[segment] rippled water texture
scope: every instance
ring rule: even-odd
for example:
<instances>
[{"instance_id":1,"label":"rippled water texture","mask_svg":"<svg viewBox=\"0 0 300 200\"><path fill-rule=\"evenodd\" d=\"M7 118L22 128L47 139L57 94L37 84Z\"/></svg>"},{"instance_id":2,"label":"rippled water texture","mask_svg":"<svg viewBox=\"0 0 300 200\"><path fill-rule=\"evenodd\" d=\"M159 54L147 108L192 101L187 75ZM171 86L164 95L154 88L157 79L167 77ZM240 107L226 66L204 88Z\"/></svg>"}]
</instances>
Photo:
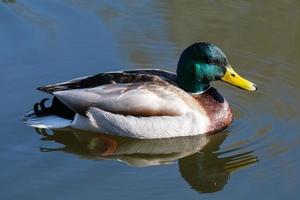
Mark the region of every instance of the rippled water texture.
<instances>
[{"instance_id":1,"label":"rippled water texture","mask_svg":"<svg viewBox=\"0 0 300 200\"><path fill-rule=\"evenodd\" d=\"M299 147L300 141L299 130L300 108L299 104L300 50L300 3L295 0L282 1L278 0L254 1L218 1L210 0L166 1L128 0L124 1L66 0L37 1L25 0L1 0L0 5L0 85L1 101L0 124L1 128L0 141L0 185L1 199L185 199L297 199L299 194ZM118 138L97 134L80 132L72 130L51 132L42 130L36 131L22 124L21 117L33 104L45 95L34 90L38 86L99 72L144 67L154 67L174 71L181 51L188 45L197 41L210 41L221 47L227 55L232 66L240 73L257 84L260 89L256 92L246 92L223 83L213 83L219 91L230 103L235 113L235 121L227 130L213 136L200 136L159 140L139 140Z\"/></svg>"}]
</instances>

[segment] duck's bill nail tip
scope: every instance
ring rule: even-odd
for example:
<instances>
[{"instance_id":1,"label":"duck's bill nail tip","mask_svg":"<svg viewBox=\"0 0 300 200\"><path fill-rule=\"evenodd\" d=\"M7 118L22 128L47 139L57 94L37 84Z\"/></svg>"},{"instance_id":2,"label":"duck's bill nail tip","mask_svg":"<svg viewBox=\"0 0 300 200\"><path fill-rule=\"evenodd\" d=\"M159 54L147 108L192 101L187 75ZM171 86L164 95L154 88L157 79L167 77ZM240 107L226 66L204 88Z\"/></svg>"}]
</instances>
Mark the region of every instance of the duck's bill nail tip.
<instances>
[{"instance_id":1,"label":"duck's bill nail tip","mask_svg":"<svg viewBox=\"0 0 300 200\"><path fill-rule=\"evenodd\" d=\"M257 85L255 84L253 84L254 90L252 91L257 91L258 89Z\"/></svg>"}]
</instances>

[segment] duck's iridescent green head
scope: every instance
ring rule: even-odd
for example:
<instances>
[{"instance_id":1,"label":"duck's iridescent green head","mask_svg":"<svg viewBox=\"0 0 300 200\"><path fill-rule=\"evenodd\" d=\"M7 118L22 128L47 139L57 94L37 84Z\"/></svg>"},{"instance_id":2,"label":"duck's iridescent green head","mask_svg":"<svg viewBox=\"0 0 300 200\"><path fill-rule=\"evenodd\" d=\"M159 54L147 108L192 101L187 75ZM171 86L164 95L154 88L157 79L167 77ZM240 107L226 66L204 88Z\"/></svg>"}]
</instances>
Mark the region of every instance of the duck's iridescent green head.
<instances>
[{"instance_id":1,"label":"duck's iridescent green head","mask_svg":"<svg viewBox=\"0 0 300 200\"><path fill-rule=\"evenodd\" d=\"M190 46L184 50L180 57L177 68L177 77L179 86L186 91L192 93L199 93L204 91L210 87L210 82L217 80L222 80L230 83L236 86L246 90L255 90L257 89L256 85L239 76L232 68L229 64L226 56L221 49L214 45L210 43L200 42L201 43L196 43Z\"/></svg>"}]
</instances>

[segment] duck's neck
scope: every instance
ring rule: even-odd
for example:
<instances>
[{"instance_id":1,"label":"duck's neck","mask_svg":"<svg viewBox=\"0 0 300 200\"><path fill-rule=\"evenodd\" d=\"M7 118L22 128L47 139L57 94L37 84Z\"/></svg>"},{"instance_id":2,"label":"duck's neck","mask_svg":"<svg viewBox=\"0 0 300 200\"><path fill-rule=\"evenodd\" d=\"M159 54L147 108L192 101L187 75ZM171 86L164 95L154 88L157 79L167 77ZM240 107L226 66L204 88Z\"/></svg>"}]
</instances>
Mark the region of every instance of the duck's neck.
<instances>
[{"instance_id":1,"label":"duck's neck","mask_svg":"<svg viewBox=\"0 0 300 200\"><path fill-rule=\"evenodd\" d=\"M187 92L192 93L202 93L206 91L206 90L210 88L210 83L211 79L210 75L209 78L207 75L213 74L210 69L209 65L205 64L196 63L192 60L180 59L180 60L177 67L177 80L178 84L181 88Z\"/></svg>"},{"instance_id":2,"label":"duck's neck","mask_svg":"<svg viewBox=\"0 0 300 200\"><path fill-rule=\"evenodd\" d=\"M196 78L192 77L190 73L185 71L181 71L180 69L178 70L177 71L177 82L180 88L190 93L202 93L206 91L210 88L210 83L207 81L198 81Z\"/></svg>"},{"instance_id":3,"label":"duck's neck","mask_svg":"<svg viewBox=\"0 0 300 200\"><path fill-rule=\"evenodd\" d=\"M178 83L181 89L185 90L187 92L194 94L200 94L205 92L211 87L210 84L203 84L199 83L195 84L196 83L186 82L187 81L183 82L179 80L181 79L178 79Z\"/></svg>"}]
</instances>

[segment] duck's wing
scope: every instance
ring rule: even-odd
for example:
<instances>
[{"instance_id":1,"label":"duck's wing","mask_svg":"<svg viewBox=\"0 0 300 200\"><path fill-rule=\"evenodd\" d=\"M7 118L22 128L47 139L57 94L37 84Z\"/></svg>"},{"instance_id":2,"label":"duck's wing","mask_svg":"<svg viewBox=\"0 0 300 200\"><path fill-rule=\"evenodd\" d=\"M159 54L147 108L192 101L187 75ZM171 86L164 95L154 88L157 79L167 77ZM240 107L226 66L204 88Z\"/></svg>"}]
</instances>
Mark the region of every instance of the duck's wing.
<instances>
[{"instance_id":1,"label":"duck's wing","mask_svg":"<svg viewBox=\"0 0 300 200\"><path fill-rule=\"evenodd\" d=\"M170 83L170 84L177 85L177 78L176 74L168 71L157 69L138 69L134 70L130 70L124 71L125 73L136 74L143 74L154 75L158 76L164 80Z\"/></svg>"},{"instance_id":2,"label":"duck's wing","mask_svg":"<svg viewBox=\"0 0 300 200\"><path fill-rule=\"evenodd\" d=\"M120 83L147 82L153 80L153 76L157 76L170 83L170 84L177 85L176 76L175 74L170 72L157 69L139 69L137 70L119 71L115 72L101 73L94 75L82 77L74 79L64 82L38 87L37 89L44 92L51 94L55 92L67 90L76 89L91 88L109 84Z\"/></svg>"},{"instance_id":3,"label":"duck's wing","mask_svg":"<svg viewBox=\"0 0 300 200\"><path fill-rule=\"evenodd\" d=\"M73 111L82 115L85 115L89 108L94 107L101 109L101 110L117 114L136 116L174 116L181 115L193 109L198 109L199 106L193 97L179 88L167 82L156 76L149 76L151 79L138 82L124 83L117 83L107 84L91 88L59 90L54 91L53 94L55 96Z\"/></svg>"}]
</instances>

